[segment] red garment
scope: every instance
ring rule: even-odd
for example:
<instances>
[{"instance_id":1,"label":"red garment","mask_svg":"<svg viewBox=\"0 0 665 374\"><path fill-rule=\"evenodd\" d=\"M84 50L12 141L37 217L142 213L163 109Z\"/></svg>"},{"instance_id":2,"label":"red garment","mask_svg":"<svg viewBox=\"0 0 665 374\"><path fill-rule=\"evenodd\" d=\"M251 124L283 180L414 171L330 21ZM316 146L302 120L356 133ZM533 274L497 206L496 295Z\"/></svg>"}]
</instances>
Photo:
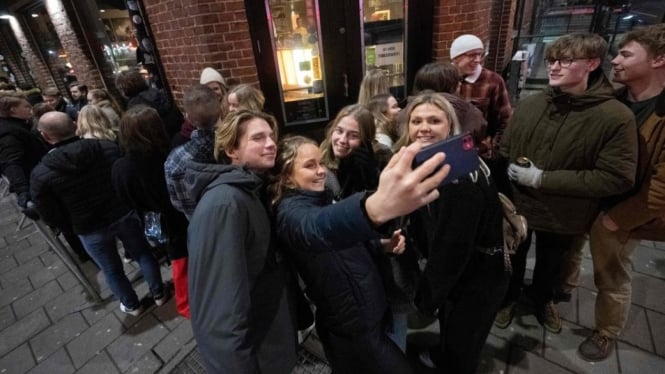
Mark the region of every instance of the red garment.
<instances>
[{"instance_id":1,"label":"red garment","mask_svg":"<svg viewBox=\"0 0 665 374\"><path fill-rule=\"evenodd\" d=\"M173 282L175 291L176 307L177 312L189 320L190 318L189 297L188 290L187 269L188 265L188 258L186 257L174 259L172 261Z\"/></svg>"},{"instance_id":2,"label":"red garment","mask_svg":"<svg viewBox=\"0 0 665 374\"><path fill-rule=\"evenodd\" d=\"M188 118L185 118L183 123L182 124L181 128L180 133L182 137L188 140L191 138L191 134L195 128Z\"/></svg>"}]
</instances>

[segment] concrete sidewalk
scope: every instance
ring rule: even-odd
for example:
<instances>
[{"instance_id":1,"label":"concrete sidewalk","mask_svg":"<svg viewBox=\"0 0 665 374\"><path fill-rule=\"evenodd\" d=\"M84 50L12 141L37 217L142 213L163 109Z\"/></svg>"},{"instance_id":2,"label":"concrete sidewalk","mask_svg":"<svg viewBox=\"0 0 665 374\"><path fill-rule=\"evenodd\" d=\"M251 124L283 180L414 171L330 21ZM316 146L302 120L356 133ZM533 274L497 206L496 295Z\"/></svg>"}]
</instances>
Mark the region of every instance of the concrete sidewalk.
<instances>
[{"instance_id":1,"label":"concrete sidewalk","mask_svg":"<svg viewBox=\"0 0 665 374\"><path fill-rule=\"evenodd\" d=\"M108 302L93 306L73 275L47 245L28 220L22 229L17 230L20 216L13 204L13 197L5 197L0 202L0 373L95 373L203 373L189 322L176 314L173 299L159 309L153 305L137 319L120 312L117 301L110 300L110 292L97 269L89 262L81 267ZM547 334L525 307L507 330L492 329L479 373L665 373L665 243L644 242L634 256L634 293L630 319L617 351L611 359L597 364L586 363L577 357L576 348L588 333L593 324L593 303L595 298L590 258L585 259L581 286L575 293L571 303L558 305L564 319L564 331L558 335ZM415 365L416 346L424 341L436 341L436 324L425 329L409 331L409 355ZM297 372L327 372L326 368L304 359ZM147 285L140 279L134 284L139 296L148 295ZM132 263L125 265L130 278L138 276L137 267ZM163 264L162 271L165 281L171 279L170 268ZM533 269L533 257L528 268ZM429 372L420 366L421 372Z\"/></svg>"}]
</instances>

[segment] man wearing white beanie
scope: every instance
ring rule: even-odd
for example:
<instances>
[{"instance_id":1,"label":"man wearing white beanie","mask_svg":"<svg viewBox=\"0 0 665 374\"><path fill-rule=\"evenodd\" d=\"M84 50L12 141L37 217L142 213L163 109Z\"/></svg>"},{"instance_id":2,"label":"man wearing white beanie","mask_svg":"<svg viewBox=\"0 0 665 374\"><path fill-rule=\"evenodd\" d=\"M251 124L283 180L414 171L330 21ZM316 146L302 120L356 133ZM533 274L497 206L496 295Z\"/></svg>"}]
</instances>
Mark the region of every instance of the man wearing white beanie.
<instances>
[{"instance_id":1,"label":"man wearing white beanie","mask_svg":"<svg viewBox=\"0 0 665 374\"><path fill-rule=\"evenodd\" d=\"M214 69L210 67L205 67L202 72L200 79L200 84L205 85L212 89L221 99L226 93L226 83L224 79L220 73Z\"/></svg>"},{"instance_id":2,"label":"man wearing white beanie","mask_svg":"<svg viewBox=\"0 0 665 374\"><path fill-rule=\"evenodd\" d=\"M481 63L485 55L485 51L483 43L476 35L465 34L456 38L451 44L450 53L451 61L457 67L462 79L459 95L479 108L487 121L487 132L490 137L489 152L483 156L487 159L493 159L498 155L499 143L512 112L509 96L503 78L498 74L482 67Z\"/></svg>"}]
</instances>

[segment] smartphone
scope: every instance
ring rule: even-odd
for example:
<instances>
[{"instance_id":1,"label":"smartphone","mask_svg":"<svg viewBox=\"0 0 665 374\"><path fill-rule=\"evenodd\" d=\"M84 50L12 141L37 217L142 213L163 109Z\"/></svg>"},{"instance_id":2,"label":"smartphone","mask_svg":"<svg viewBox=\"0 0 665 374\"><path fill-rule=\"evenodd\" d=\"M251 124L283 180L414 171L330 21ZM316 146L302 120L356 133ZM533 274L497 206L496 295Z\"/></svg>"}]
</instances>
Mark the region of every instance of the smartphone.
<instances>
[{"instance_id":1,"label":"smartphone","mask_svg":"<svg viewBox=\"0 0 665 374\"><path fill-rule=\"evenodd\" d=\"M446 157L442 164L436 170L446 164L450 164L450 170L448 176L441 182L441 186L447 184L478 169L479 165L478 152L471 134L468 132L462 134L450 137L441 141L427 146L421 149L415 157L412 166L414 169L421 164L437 153L441 152L445 153Z\"/></svg>"}]
</instances>

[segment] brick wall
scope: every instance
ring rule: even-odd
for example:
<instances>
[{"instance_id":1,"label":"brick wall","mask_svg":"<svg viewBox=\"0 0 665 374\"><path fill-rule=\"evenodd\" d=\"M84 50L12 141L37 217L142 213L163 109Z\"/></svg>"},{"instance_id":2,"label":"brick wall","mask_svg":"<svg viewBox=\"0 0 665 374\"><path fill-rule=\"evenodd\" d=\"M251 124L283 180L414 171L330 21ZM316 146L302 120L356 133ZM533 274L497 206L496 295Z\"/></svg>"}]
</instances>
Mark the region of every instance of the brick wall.
<instances>
[{"instance_id":1,"label":"brick wall","mask_svg":"<svg viewBox=\"0 0 665 374\"><path fill-rule=\"evenodd\" d=\"M9 18L10 26L21 49L23 57L28 64L33 77L38 85L42 90L48 87L55 87L56 83L53 79L48 68L27 38L23 30L23 27L16 18Z\"/></svg>"},{"instance_id":2,"label":"brick wall","mask_svg":"<svg viewBox=\"0 0 665 374\"><path fill-rule=\"evenodd\" d=\"M487 56L484 63L484 67L500 72L510 60L511 56L513 41L512 36L516 5L517 1L505 0L493 0L489 34L489 39L490 43Z\"/></svg>"},{"instance_id":3,"label":"brick wall","mask_svg":"<svg viewBox=\"0 0 665 374\"><path fill-rule=\"evenodd\" d=\"M482 41L489 41L489 29L492 4L492 0L437 0L435 3L433 33L433 60L440 60L449 61L450 57L449 53L450 45L457 36L468 33L478 36Z\"/></svg>"},{"instance_id":4,"label":"brick wall","mask_svg":"<svg viewBox=\"0 0 665 374\"><path fill-rule=\"evenodd\" d=\"M69 2L65 3L60 0L50 0L45 2L45 7L60 41L67 54L78 81L86 84L90 87L104 87L102 81L101 76L91 57L80 28L75 28L73 25L79 26L74 11Z\"/></svg>"},{"instance_id":5,"label":"brick wall","mask_svg":"<svg viewBox=\"0 0 665 374\"><path fill-rule=\"evenodd\" d=\"M36 84L31 76L27 65L20 52L20 48L8 23L4 21L0 23L0 50L5 59L5 60L11 71L14 75L18 84L26 83L32 85Z\"/></svg>"},{"instance_id":6,"label":"brick wall","mask_svg":"<svg viewBox=\"0 0 665 374\"><path fill-rule=\"evenodd\" d=\"M258 79L243 0L143 0L147 21L154 38L156 46L168 83L177 103L181 103L183 92L199 81L200 73L204 67L212 67L220 71L229 84L242 83L257 84Z\"/></svg>"}]
</instances>

